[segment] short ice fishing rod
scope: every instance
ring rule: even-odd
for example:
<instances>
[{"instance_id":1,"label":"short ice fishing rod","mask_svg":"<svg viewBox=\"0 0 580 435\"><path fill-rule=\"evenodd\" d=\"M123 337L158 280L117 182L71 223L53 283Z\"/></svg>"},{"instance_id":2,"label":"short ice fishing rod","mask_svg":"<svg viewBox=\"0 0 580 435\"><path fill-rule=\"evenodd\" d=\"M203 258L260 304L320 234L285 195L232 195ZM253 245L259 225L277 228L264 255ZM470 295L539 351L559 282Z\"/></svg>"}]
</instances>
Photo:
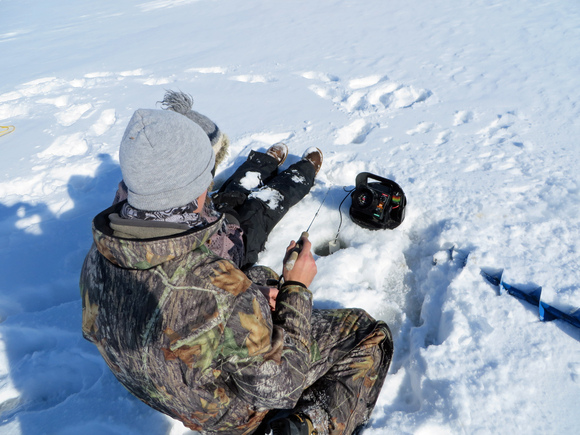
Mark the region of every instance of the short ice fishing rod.
<instances>
[{"instance_id":1,"label":"short ice fishing rod","mask_svg":"<svg viewBox=\"0 0 580 435\"><path fill-rule=\"evenodd\" d=\"M349 191L339 206L340 221L335 240L329 242L329 255L341 249L338 238L342 223L341 205L351 195L352 201L349 213L353 222L363 228L371 230L392 229L397 227L403 222L405 215L405 209L407 202L406 197L401 187L393 181L367 172L357 174L355 188ZM302 234L295 247L291 250L287 261L283 264L286 271L292 270L303 246L301 240L309 237L308 231L319 213L331 188L329 188L308 228Z\"/></svg>"},{"instance_id":2,"label":"short ice fishing rod","mask_svg":"<svg viewBox=\"0 0 580 435\"><path fill-rule=\"evenodd\" d=\"M319 213L330 191L330 187L326 193L321 203L312 220L307 228L301 235L295 246L291 251L288 260L284 263L284 268L288 271L292 270L294 266L299 254L303 247L301 240L309 237L309 231L312 225Z\"/></svg>"}]
</instances>

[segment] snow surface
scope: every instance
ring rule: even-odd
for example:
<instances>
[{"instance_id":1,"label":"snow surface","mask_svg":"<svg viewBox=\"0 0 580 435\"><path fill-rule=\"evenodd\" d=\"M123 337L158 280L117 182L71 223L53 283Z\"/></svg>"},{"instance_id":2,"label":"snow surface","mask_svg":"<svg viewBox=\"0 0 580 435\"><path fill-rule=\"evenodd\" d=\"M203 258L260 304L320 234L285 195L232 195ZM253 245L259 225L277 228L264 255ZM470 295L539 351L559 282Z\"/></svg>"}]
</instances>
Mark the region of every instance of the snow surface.
<instances>
[{"instance_id":1,"label":"snow surface","mask_svg":"<svg viewBox=\"0 0 580 435\"><path fill-rule=\"evenodd\" d=\"M445 2L418 0L233 1L229 0L82 1L1 0L0 125L17 128L0 137L0 323L0 434L186 434L190 431L131 397L115 379L93 346L82 339L78 277L83 258L91 243L91 218L111 203L120 176L117 148L127 123L135 108L154 108L166 89L180 89L195 96L195 109L213 118L231 138L231 153L216 177L221 182L254 150L284 140L292 150L285 168L314 145L324 151L324 163L311 194L289 212L271 235L259 262L280 269L283 249L305 229L329 188L330 192L309 234L317 248L334 239L340 220L338 207L359 172L366 171L394 180L404 188L409 203L406 221L394 231L369 232L353 224L345 214L339 238L345 249L317 260L319 273L312 287L317 307L359 306L389 323L395 338L395 357L366 435L399 434L577 433L580 426L580 331L563 321L539 322L537 309L500 292L480 274L504 271L505 282L525 287L542 286L545 300L580 307L580 193L579 189L580 85L580 5L577 0L449 0Z\"/></svg>"}]
</instances>

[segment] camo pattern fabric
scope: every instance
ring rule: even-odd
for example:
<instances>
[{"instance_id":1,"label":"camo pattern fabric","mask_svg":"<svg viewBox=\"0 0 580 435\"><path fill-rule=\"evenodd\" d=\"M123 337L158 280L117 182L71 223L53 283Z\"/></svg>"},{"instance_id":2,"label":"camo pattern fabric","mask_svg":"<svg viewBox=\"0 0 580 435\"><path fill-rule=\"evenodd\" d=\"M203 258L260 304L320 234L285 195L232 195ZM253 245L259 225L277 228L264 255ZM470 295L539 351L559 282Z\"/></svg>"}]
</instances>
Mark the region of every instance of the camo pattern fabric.
<instances>
[{"instance_id":1,"label":"camo pattern fabric","mask_svg":"<svg viewBox=\"0 0 580 435\"><path fill-rule=\"evenodd\" d=\"M256 285L230 261L216 256L206 243L222 224L223 218L203 229L194 229L171 237L150 239L126 239L115 237L109 225L108 215L119 212L117 204L97 216L93 222L94 243L84 262L80 282L83 311L82 335L95 345L118 380L134 395L153 408L183 422L187 427L205 434L253 434L269 411L321 403L327 408L333 434L346 433L368 418L386 372L384 356L378 356L379 343L385 342L385 329L363 312L348 310L312 311L312 292L298 285L283 286L278 294L276 310L271 313L268 301ZM343 401L344 394L355 394L352 400ZM331 385L342 376L343 385ZM327 389L328 395L319 398L322 389ZM367 389L375 391L370 399ZM257 275L268 278L263 271Z\"/></svg>"},{"instance_id":2,"label":"camo pattern fabric","mask_svg":"<svg viewBox=\"0 0 580 435\"><path fill-rule=\"evenodd\" d=\"M213 252L224 258L231 260L240 268L244 263L244 257L245 249L243 241L243 232L238 223L229 223L227 218L223 226L210 237L208 244ZM199 221L203 224L212 223L218 219L223 214L215 210L213 202L208 196L202 212L194 220ZM118 183L118 188L114 198L113 205L124 202L123 206L120 210L120 216L127 217L123 210L127 211L129 208L126 201L128 196L128 189L124 181ZM137 212L133 217L138 219L145 220L139 211L130 207ZM148 216L154 220L164 220L162 211L162 219L154 214ZM193 224L193 220L187 223L192 228L198 226ZM183 222L179 218L177 222ZM180 207L175 209L182 209ZM193 202L197 203L197 200Z\"/></svg>"},{"instance_id":3,"label":"camo pattern fabric","mask_svg":"<svg viewBox=\"0 0 580 435\"><path fill-rule=\"evenodd\" d=\"M313 343L312 360L306 383L311 386L303 393L293 412L305 412L316 425L320 419L318 409L324 410L324 418L318 429L318 435L330 434L337 435L357 433L368 421L382 388L393 354L393 344L390 330L384 322L375 320L362 309L338 309L334 310L313 310L311 318Z\"/></svg>"}]
</instances>

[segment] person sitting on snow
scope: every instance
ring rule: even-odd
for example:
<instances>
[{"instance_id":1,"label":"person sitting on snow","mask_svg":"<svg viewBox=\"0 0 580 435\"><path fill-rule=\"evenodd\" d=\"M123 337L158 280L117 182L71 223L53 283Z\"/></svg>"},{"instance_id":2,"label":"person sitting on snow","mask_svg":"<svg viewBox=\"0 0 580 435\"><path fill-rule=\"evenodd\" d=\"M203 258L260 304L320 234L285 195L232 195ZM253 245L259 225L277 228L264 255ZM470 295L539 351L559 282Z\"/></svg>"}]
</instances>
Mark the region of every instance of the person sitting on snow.
<instances>
[{"instance_id":1,"label":"person sitting on snow","mask_svg":"<svg viewBox=\"0 0 580 435\"><path fill-rule=\"evenodd\" d=\"M253 266L269 232L290 208L309 192L322 162L322 153L316 148L308 150L300 160L281 173L277 173L288 152L284 144L275 144L264 153L253 151L246 162L223 184L212 202L207 193L213 179L216 152L212 149L210 131L215 124L191 110L191 99L180 93L167 93L164 103L169 110L137 110L130 121L120 145L120 164L123 178L113 206L97 215L92 222L94 243L85 260L80 281L83 310L83 336L94 343L117 379L134 395L153 408L180 421L190 429L206 434L280 434L313 435L358 433L368 421L389 367L393 351L392 337L388 326L359 309L314 310L309 288L317 272L309 240L305 238L293 268L285 267L282 278L266 267ZM250 189L248 172L260 173L261 189L270 189L276 198L277 207ZM218 156L226 138L216 134L214 143ZM285 260L297 245L292 240L285 254Z\"/></svg>"}]
</instances>

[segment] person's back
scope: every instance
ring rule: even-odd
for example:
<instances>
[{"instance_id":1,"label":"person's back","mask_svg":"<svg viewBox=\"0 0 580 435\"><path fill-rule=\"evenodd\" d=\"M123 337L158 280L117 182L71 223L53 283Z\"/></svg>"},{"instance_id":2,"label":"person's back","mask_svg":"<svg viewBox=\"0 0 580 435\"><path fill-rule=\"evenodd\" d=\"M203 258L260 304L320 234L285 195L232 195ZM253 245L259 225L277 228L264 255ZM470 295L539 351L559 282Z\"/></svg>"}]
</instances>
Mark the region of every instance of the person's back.
<instances>
[{"instance_id":1,"label":"person's back","mask_svg":"<svg viewBox=\"0 0 580 435\"><path fill-rule=\"evenodd\" d=\"M238 294L248 292L246 297L257 296L258 291L249 289L251 282L242 274L224 274L224 269L235 269L226 261L214 255L203 243L223 224L220 220L206 228L159 239L130 239L114 237L114 231L110 225L109 215L119 210L121 203L102 213L95 219L94 228L95 245L87 257L82 271L81 286L84 305L83 318L83 332L86 338L96 344L114 374L129 391L155 409L183 421L192 429L201 429L199 421L211 426L211 421L220 419L235 396L221 377L216 362L216 355ZM154 234L157 227L149 231Z\"/></svg>"},{"instance_id":2,"label":"person's back","mask_svg":"<svg viewBox=\"0 0 580 435\"><path fill-rule=\"evenodd\" d=\"M273 358L274 373L286 366L279 364L282 348L281 341L274 349L270 338L274 331L268 302L257 286L229 261L219 258L205 246L205 242L222 224L222 218L206 228L163 238L133 239L115 237L109 216L119 211L122 203L103 212L94 219L95 245L85 260L81 277L81 287L83 302L83 334L96 345L114 374L129 391L152 407L182 422L191 429L209 431L216 425L229 433L243 433L249 428L257 426L269 408L252 405L239 390L239 384L251 366L259 365ZM269 402L292 405L292 393L283 398L265 388L263 392ZM302 364L305 373L308 355L298 351L298 358L287 355L298 368ZM299 387L304 381L304 376L295 372L289 381ZM258 373L268 368L256 369L257 383L269 381L269 377ZM160 227L148 228L152 236ZM238 380L230 375L240 370ZM123 230L129 232L128 223Z\"/></svg>"}]
</instances>

